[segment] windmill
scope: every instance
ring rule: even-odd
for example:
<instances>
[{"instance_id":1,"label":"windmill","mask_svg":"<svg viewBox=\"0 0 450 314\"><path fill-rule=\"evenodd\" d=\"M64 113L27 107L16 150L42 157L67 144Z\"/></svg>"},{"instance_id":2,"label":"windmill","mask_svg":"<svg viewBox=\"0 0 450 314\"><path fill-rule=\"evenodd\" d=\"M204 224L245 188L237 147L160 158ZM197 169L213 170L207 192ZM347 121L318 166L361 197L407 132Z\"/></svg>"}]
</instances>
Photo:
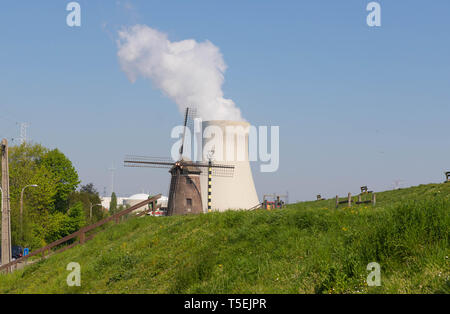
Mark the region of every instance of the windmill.
<instances>
[{"instance_id":1,"label":"windmill","mask_svg":"<svg viewBox=\"0 0 450 314\"><path fill-rule=\"evenodd\" d=\"M126 156L124 161L125 167L139 167L162 168L170 168L171 180L169 190L169 198L167 211L169 216L174 215L197 214L203 212L201 188L200 185L200 175L208 175L208 209L211 210L211 203L212 191L211 184L212 176L232 177L234 172L234 166L230 165L220 164L213 163L211 155L208 156L208 162L194 162L183 157L184 145L187 125L190 118L190 110L188 107L185 114L183 136L179 153L180 153L178 161L174 162L169 158L163 158L140 156Z\"/></svg>"}]
</instances>

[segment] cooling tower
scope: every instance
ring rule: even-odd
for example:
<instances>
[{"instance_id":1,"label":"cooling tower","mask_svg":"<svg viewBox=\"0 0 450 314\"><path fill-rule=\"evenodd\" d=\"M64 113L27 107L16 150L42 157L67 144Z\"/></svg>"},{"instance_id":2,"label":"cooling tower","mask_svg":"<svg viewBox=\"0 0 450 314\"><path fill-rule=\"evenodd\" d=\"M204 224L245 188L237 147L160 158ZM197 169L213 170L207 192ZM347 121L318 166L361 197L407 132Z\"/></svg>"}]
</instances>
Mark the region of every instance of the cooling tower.
<instances>
[{"instance_id":1,"label":"cooling tower","mask_svg":"<svg viewBox=\"0 0 450 314\"><path fill-rule=\"evenodd\" d=\"M255 187L249 162L248 145L250 124L246 122L216 120L202 122L202 152L204 161L208 161L208 157L211 157L213 164L220 164L233 165L234 167L232 174L222 175L220 169L213 169L211 179L211 210L216 211L224 211L230 209L249 209L257 206L259 202ZM208 175L201 177L201 187L203 208L204 212L208 212L208 194L209 190L208 181ZM213 152L212 155L208 156L208 152Z\"/></svg>"}]
</instances>

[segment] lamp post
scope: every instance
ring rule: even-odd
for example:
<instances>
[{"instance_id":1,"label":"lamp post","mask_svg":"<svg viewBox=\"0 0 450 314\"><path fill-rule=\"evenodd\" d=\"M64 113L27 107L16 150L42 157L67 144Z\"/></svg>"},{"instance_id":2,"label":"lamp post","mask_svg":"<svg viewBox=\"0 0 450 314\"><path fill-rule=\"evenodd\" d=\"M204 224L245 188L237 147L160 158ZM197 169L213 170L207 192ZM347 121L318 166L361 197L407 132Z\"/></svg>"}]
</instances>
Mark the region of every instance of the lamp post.
<instances>
[{"instance_id":1,"label":"lamp post","mask_svg":"<svg viewBox=\"0 0 450 314\"><path fill-rule=\"evenodd\" d=\"M38 187L38 185L34 184L30 185L28 185L24 187L21 191L20 206L20 223L21 235L23 239L23 200L24 190L29 187Z\"/></svg>"},{"instance_id":2,"label":"lamp post","mask_svg":"<svg viewBox=\"0 0 450 314\"><path fill-rule=\"evenodd\" d=\"M102 206L102 204L98 204L92 205L90 202L90 220L92 220L92 210L94 206Z\"/></svg>"}]
</instances>

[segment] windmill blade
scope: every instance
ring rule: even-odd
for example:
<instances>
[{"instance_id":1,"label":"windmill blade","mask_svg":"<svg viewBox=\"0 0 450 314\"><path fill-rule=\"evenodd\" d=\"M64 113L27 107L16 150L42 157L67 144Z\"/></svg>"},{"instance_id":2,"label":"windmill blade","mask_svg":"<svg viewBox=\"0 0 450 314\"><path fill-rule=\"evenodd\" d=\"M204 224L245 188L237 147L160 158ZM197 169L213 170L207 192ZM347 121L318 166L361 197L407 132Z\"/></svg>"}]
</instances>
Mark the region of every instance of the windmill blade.
<instances>
[{"instance_id":1,"label":"windmill blade","mask_svg":"<svg viewBox=\"0 0 450 314\"><path fill-rule=\"evenodd\" d=\"M213 177L221 177L232 178L234 175L234 171L232 170L227 169L223 168L212 168L212 173L211 173ZM207 176L208 176L208 169L206 168L200 168L200 176L204 177ZM190 172L182 172L178 175L181 176L192 176L192 173Z\"/></svg>"},{"instance_id":2,"label":"windmill blade","mask_svg":"<svg viewBox=\"0 0 450 314\"><path fill-rule=\"evenodd\" d=\"M194 107L190 107L189 109L187 123L187 127L193 131L194 121L197 116L197 109Z\"/></svg>"},{"instance_id":3,"label":"windmill blade","mask_svg":"<svg viewBox=\"0 0 450 314\"><path fill-rule=\"evenodd\" d=\"M184 123L183 125L184 127L182 141L181 146L179 151L180 155L179 159L182 159L182 157L184 150L184 149L186 130L188 127L191 131L192 134L193 130L194 125L193 124L194 120L197 116L197 112L196 108L187 107L185 113Z\"/></svg>"},{"instance_id":4,"label":"windmill blade","mask_svg":"<svg viewBox=\"0 0 450 314\"><path fill-rule=\"evenodd\" d=\"M166 164L154 162L128 162L126 161L124 165L125 167L136 168L163 168L170 169L173 165Z\"/></svg>"},{"instance_id":5,"label":"windmill blade","mask_svg":"<svg viewBox=\"0 0 450 314\"><path fill-rule=\"evenodd\" d=\"M226 168L212 168L212 172L211 173L213 177L226 177L230 178L234 176L234 169ZM203 171L202 171L201 175L208 175L208 170L206 169Z\"/></svg>"},{"instance_id":6,"label":"windmill blade","mask_svg":"<svg viewBox=\"0 0 450 314\"><path fill-rule=\"evenodd\" d=\"M189 110L189 108L186 108L184 122L184 127L182 141L180 149L180 158L178 159L182 159L183 152L184 148L185 137L187 124L188 120Z\"/></svg>"},{"instance_id":7,"label":"windmill blade","mask_svg":"<svg viewBox=\"0 0 450 314\"><path fill-rule=\"evenodd\" d=\"M196 167L201 170L201 175L208 175L208 170L210 166L211 168L212 176L223 177L233 177L234 175L234 168L236 168L232 165L220 164L214 164L210 165L207 163L200 163L186 162L188 163L183 163L183 166L189 166Z\"/></svg>"},{"instance_id":8,"label":"windmill blade","mask_svg":"<svg viewBox=\"0 0 450 314\"><path fill-rule=\"evenodd\" d=\"M124 160L124 166L127 167L138 167L161 168L170 168L174 166L175 164L170 158L160 157L135 156L126 156Z\"/></svg>"},{"instance_id":9,"label":"windmill blade","mask_svg":"<svg viewBox=\"0 0 450 314\"><path fill-rule=\"evenodd\" d=\"M231 165L223 164L219 164L213 163L209 166L211 166L211 172L212 176L219 177L232 177L234 176L234 172L235 166Z\"/></svg>"},{"instance_id":10,"label":"windmill blade","mask_svg":"<svg viewBox=\"0 0 450 314\"><path fill-rule=\"evenodd\" d=\"M221 168L234 170L235 166L231 165L222 164L218 164L212 163L214 164L210 165L207 163L202 163L188 162L184 162L183 165L188 166L190 166L202 168L210 168L208 167L215 168Z\"/></svg>"}]
</instances>

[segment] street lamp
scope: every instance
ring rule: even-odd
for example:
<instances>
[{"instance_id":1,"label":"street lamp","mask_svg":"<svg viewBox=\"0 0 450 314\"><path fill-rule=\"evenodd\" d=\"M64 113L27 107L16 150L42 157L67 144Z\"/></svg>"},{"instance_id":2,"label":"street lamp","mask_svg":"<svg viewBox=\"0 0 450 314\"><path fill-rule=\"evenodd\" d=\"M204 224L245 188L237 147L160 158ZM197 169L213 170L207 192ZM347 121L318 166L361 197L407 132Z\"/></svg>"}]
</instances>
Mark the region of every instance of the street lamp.
<instances>
[{"instance_id":1,"label":"street lamp","mask_svg":"<svg viewBox=\"0 0 450 314\"><path fill-rule=\"evenodd\" d=\"M102 204L98 204L92 205L90 202L90 218L92 221L92 210L94 206L102 206Z\"/></svg>"},{"instance_id":2,"label":"street lamp","mask_svg":"<svg viewBox=\"0 0 450 314\"><path fill-rule=\"evenodd\" d=\"M21 192L20 205L20 223L21 235L23 239L23 200L24 190L29 187L38 187L38 185L34 184L30 185L28 185L23 188Z\"/></svg>"}]
</instances>

